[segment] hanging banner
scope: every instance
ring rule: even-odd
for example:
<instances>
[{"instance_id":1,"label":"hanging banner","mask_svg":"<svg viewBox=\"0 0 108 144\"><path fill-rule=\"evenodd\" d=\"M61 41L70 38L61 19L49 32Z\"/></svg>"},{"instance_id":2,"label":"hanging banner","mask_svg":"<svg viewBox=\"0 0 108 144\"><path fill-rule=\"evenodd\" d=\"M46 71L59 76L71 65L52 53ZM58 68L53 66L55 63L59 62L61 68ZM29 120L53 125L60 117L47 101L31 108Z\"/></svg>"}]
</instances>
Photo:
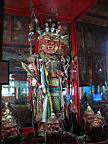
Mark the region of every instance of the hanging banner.
<instances>
[{"instance_id":1,"label":"hanging banner","mask_svg":"<svg viewBox=\"0 0 108 144\"><path fill-rule=\"evenodd\" d=\"M0 63L0 84L3 84L1 85L5 84L9 84L9 61L1 60Z\"/></svg>"}]
</instances>

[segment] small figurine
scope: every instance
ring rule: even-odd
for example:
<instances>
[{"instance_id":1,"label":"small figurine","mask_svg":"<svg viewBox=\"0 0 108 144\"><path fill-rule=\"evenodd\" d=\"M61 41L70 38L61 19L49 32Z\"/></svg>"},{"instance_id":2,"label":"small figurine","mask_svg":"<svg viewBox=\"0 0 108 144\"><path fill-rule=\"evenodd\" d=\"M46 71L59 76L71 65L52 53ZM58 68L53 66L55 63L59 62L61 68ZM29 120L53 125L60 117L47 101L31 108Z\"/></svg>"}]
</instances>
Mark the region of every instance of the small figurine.
<instances>
[{"instance_id":1,"label":"small figurine","mask_svg":"<svg viewBox=\"0 0 108 144\"><path fill-rule=\"evenodd\" d=\"M105 120L104 122L104 117L102 117L100 110L100 108L94 116L93 120L91 124L91 127L103 126L105 123L104 124Z\"/></svg>"},{"instance_id":2,"label":"small figurine","mask_svg":"<svg viewBox=\"0 0 108 144\"><path fill-rule=\"evenodd\" d=\"M57 26L59 27L56 29L56 34L60 34L62 32L62 28L61 24Z\"/></svg>"},{"instance_id":3,"label":"small figurine","mask_svg":"<svg viewBox=\"0 0 108 144\"><path fill-rule=\"evenodd\" d=\"M86 122L90 124L92 122L94 114L94 112L90 106L88 104L87 108L84 113L84 118L86 121Z\"/></svg>"},{"instance_id":4,"label":"small figurine","mask_svg":"<svg viewBox=\"0 0 108 144\"><path fill-rule=\"evenodd\" d=\"M2 128L2 139L14 138L15 137L19 135L19 132L18 125L15 118L9 108L8 103L5 103L5 106L3 110L2 111L2 126L1 124Z\"/></svg>"},{"instance_id":5,"label":"small figurine","mask_svg":"<svg viewBox=\"0 0 108 144\"><path fill-rule=\"evenodd\" d=\"M47 21L45 24L45 32L49 33L47 32L49 32L49 25Z\"/></svg>"},{"instance_id":6,"label":"small figurine","mask_svg":"<svg viewBox=\"0 0 108 144\"><path fill-rule=\"evenodd\" d=\"M51 32L54 33L55 31L55 26L56 26L54 22L53 21L51 28Z\"/></svg>"},{"instance_id":7,"label":"small figurine","mask_svg":"<svg viewBox=\"0 0 108 144\"><path fill-rule=\"evenodd\" d=\"M52 21L52 19L50 18L48 18L47 21L49 25L49 27L51 27Z\"/></svg>"}]
</instances>

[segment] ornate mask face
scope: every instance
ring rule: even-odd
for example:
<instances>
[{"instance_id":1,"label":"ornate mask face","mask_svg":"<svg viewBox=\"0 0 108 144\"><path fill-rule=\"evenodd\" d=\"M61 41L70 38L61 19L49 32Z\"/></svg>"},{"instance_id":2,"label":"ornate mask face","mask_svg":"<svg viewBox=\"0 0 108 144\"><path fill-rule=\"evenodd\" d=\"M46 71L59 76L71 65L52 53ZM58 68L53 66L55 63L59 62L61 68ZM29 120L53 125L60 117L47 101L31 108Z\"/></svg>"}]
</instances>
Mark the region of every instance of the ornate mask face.
<instances>
[{"instance_id":1,"label":"ornate mask face","mask_svg":"<svg viewBox=\"0 0 108 144\"><path fill-rule=\"evenodd\" d=\"M87 123L89 123L90 124L93 120L93 115L91 114L87 114L85 118Z\"/></svg>"},{"instance_id":2,"label":"ornate mask face","mask_svg":"<svg viewBox=\"0 0 108 144\"><path fill-rule=\"evenodd\" d=\"M101 126L100 120L98 118L94 118L91 124L91 127L94 127Z\"/></svg>"},{"instance_id":3,"label":"ornate mask face","mask_svg":"<svg viewBox=\"0 0 108 144\"><path fill-rule=\"evenodd\" d=\"M43 35L39 41L39 44L42 51L47 54L52 54L56 53L60 46L60 39L55 35L45 34L47 35Z\"/></svg>"}]
</instances>

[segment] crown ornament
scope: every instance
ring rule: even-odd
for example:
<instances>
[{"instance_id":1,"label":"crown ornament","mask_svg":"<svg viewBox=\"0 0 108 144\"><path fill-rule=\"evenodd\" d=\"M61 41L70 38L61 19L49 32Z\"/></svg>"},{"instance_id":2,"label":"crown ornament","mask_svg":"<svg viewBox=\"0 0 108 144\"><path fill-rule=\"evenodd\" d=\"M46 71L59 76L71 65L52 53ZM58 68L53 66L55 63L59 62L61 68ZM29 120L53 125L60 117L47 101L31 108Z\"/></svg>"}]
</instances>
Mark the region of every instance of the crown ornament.
<instances>
[{"instance_id":1,"label":"crown ornament","mask_svg":"<svg viewBox=\"0 0 108 144\"><path fill-rule=\"evenodd\" d=\"M93 110L88 103L87 109L84 111L84 114L85 116L90 115L94 115L94 111Z\"/></svg>"},{"instance_id":2,"label":"crown ornament","mask_svg":"<svg viewBox=\"0 0 108 144\"><path fill-rule=\"evenodd\" d=\"M35 40L39 42L39 53L45 54L45 53L50 55L51 54L63 53L64 49L67 47L69 47L68 40L68 36L66 32L66 29L65 31L63 24L62 26L60 21L57 21L50 19L52 18L47 18L44 24L43 29L41 26L39 21L36 17L35 15L34 19L33 17L29 26L29 30L28 39L30 43L30 54L32 54L33 41Z\"/></svg>"},{"instance_id":3,"label":"crown ornament","mask_svg":"<svg viewBox=\"0 0 108 144\"><path fill-rule=\"evenodd\" d=\"M101 113L100 108L95 115L94 117L100 119L104 119L104 118Z\"/></svg>"},{"instance_id":4,"label":"crown ornament","mask_svg":"<svg viewBox=\"0 0 108 144\"><path fill-rule=\"evenodd\" d=\"M19 129L18 124L16 119L13 115L13 114L10 109L9 106L9 105L6 101L5 106L2 110L2 121L1 126L2 130L1 128L2 132L2 139L10 138L15 137L19 135Z\"/></svg>"},{"instance_id":5,"label":"crown ornament","mask_svg":"<svg viewBox=\"0 0 108 144\"><path fill-rule=\"evenodd\" d=\"M42 29L39 23L39 20L35 17L31 22L29 26L29 31L28 40L30 41L33 35L35 35L37 33L40 39L42 36L43 35L49 34L54 35L58 37L63 38L66 34L60 22L61 21L54 21L50 18L47 19L43 28Z\"/></svg>"}]
</instances>

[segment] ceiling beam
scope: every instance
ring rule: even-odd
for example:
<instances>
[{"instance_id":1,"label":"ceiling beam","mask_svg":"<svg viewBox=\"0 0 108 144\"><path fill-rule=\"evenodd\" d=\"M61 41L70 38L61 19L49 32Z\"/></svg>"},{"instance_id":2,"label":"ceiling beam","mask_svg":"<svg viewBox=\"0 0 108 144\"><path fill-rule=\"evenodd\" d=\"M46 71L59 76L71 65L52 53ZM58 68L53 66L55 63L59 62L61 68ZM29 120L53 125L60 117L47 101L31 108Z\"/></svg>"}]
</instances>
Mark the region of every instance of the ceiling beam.
<instances>
[{"instance_id":1,"label":"ceiling beam","mask_svg":"<svg viewBox=\"0 0 108 144\"><path fill-rule=\"evenodd\" d=\"M21 9L17 9L5 7L4 9L4 13L7 14L9 14L14 15L12 14L19 16L30 16L30 14L31 16L30 11L28 11Z\"/></svg>"}]
</instances>

